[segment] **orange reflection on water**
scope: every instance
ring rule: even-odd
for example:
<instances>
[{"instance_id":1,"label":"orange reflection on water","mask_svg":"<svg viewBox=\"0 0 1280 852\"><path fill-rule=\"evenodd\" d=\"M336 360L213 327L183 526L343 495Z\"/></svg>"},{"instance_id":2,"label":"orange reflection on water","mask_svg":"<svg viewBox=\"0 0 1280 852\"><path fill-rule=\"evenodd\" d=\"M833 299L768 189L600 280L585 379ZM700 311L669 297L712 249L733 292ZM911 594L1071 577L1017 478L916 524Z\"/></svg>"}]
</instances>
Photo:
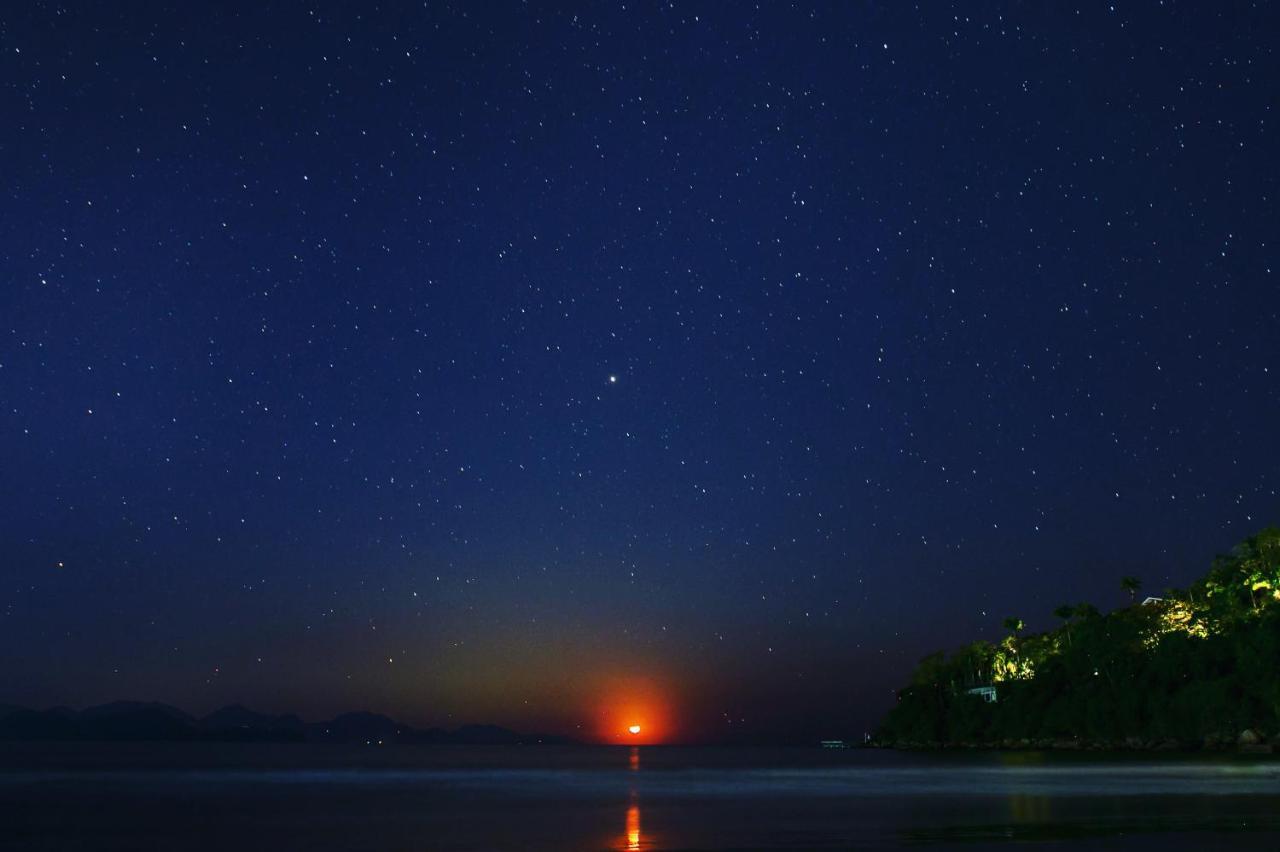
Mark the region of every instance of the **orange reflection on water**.
<instances>
[{"instance_id":1,"label":"orange reflection on water","mask_svg":"<svg viewBox=\"0 0 1280 852\"><path fill-rule=\"evenodd\" d=\"M638 804L634 803L629 806L626 816L626 844L625 849L630 850L641 850L640 808Z\"/></svg>"},{"instance_id":2,"label":"orange reflection on water","mask_svg":"<svg viewBox=\"0 0 1280 852\"><path fill-rule=\"evenodd\" d=\"M626 811L625 820L625 835L610 848L617 850L625 850L629 852L635 852L644 848L641 831L639 797L637 789L633 786L630 792L630 803ZM638 772L640 768L640 746L633 746L629 749L628 768L630 772Z\"/></svg>"}]
</instances>

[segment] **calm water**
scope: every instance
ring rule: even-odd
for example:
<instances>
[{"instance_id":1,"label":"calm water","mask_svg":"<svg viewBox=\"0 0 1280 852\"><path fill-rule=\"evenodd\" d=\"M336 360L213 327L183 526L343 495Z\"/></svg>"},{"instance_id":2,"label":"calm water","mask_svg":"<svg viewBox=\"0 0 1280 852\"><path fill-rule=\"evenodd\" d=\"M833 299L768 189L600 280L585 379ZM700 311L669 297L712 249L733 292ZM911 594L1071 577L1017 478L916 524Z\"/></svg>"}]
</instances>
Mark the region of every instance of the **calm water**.
<instances>
[{"instance_id":1,"label":"calm water","mask_svg":"<svg viewBox=\"0 0 1280 852\"><path fill-rule=\"evenodd\" d=\"M1099 758L1028 754L935 756L857 751L642 748L467 748L151 745L0 746L0 850L297 849L330 850L437 850L877 849L916 846L931 849L1073 848L1129 850L1280 849L1280 762L1226 758Z\"/></svg>"}]
</instances>

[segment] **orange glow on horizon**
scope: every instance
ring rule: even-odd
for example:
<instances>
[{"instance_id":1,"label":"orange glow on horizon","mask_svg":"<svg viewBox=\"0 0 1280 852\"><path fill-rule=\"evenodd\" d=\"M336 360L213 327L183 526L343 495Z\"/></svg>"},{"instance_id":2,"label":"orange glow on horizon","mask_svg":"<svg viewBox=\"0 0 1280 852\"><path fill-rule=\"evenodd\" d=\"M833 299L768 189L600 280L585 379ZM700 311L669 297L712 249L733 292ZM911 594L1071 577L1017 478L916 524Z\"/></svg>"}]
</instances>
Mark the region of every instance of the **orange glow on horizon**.
<instances>
[{"instance_id":1,"label":"orange glow on horizon","mask_svg":"<svg viewBox=\"0 0 1280 852\"><path fill-rule=\"evenodd\" d=\"M670 704L666 691L651 681L642 679L618 679L602 686L597 713L597 736L599 741L606 743L634 745L670 742L677 736L671 719Z\"/></svg>"}]
</instances>

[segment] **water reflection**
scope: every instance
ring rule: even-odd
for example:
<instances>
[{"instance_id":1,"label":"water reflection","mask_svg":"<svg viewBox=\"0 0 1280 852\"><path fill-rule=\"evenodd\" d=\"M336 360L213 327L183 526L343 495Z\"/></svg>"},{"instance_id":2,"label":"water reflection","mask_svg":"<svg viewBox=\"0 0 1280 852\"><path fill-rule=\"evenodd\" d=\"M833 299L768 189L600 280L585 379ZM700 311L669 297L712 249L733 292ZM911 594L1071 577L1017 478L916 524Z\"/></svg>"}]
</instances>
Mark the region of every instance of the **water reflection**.
<instances>
[{"instance_id":1,"label":"water reflection","mask_svg":"<svg viewBox=\"0 0 1280 852\"><path fill-rule=\"evenodd\" d=\"M630 802L625 815L625 836L617 848L631 852L642 849L641 820L638 792L633 786L629 792ZM640 768L640 750L638 746L632 746L629 751L628 768L630 772L638 772Z\"/></svg>"},{"instance_id":2,"label":"water reflection","mask_svg":"<svg viewBox=\"0 0 1280 852\"><path fill-rule=\"evenodd\" d=\"M626 818L626 850L641 850L640 809L638 803L633 802L627 809Z\"/></svg>"},{"instance_id":3,"label":"water reflection","mask_svg":"<svg viewBox=\"0 0 1280 852\"><path fill-rule=\"evenodd\" d=\"M1007 797L1008 815L1010 820L1014 823L1041 823L1049 821L1052 816L1050 797L1035 795L1012 794Z\"/></svg>"}]
</instances>

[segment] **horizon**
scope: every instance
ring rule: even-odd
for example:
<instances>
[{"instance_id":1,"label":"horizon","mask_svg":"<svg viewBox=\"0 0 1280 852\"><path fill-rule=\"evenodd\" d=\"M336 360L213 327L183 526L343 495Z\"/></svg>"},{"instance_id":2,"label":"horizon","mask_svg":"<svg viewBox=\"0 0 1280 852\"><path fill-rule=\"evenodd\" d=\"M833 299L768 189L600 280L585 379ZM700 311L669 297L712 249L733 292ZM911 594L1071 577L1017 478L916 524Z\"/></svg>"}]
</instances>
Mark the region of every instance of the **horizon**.
<instances>
[{"instance_id":1,"label":"horizon","mask_svg":"<svg viewBox=\"0 0 1280 852\"><path fill-rule=\"evenodd\" d=\"M782 731L749 735L742 739L723 738L716 740L673 740L655 739L645 725L632 725L619 730L605 733L585 733L579 739L564 733L498 725L482 720L461 721L450 726L434 724L411 723L371 708L351 708L336 714L309 718L299 713L285 710L264 711L235 701L200 712L164 701L141 699L118 699L100 704L77 707L64 705L30 707L6 702L0 704L0 711L25 710L43 714L66 711L78 717L96 711L111 709L125 712L157 709L178 713L184 719L199 725L226 711L241 711L269 720L292 719L307 727L319 727L343 717L370 717L387 720L403 726L406 734L435 732L456 733L469 729L493 729L526 737L545 738L564 741L552 744L627 748L671 746L680 747L763 745L786 746L812 746L815 741ZM8 741L46 741L44 737L16 736ZM0 728L0 743L7 739ZM0 723L5 719L6 713L0 712Z\"/></svg>"},{"instance_id":2,"label":"horizon","mask_svg":"<svg viewBox=\"0 0 1280 852\"><path fill-rule=\"evenodd\" d=\"M562 738L575 745L624 747L657 746L813 745L820 737L829 740L836 735L850 736L843 742L861 744L851 730L828 730L806 726L795 730L743 729L721 732L718 737L671 738L669 725L662 720L666 710L656 712L633 706L621 710L609 709L601 712L612 721L609 726L586 730L580 727L573 732L545 730L519 725L499 725L482 719L438 721L408 720L372 707L351 707L331 713L316 715L283 708L263 709L234 700L197 710L159 699L118 698L106 702L78 707L62 705L28 707L17 702L0 702L0 709L23 709L44 713L65 710L77 715L114 706L137 708L158 707L177 712L194 722L201 723L223 711L240 710L268 718L293 718L308 726L318 726L344 716L374 716L390 720L413 732L446 731L492 727L526 736ZM1149 600L1165 600L1160 597L1146 594L1137 578L1123 577L1119 585L1128 595L1128 601L1102 613L1109 615L1146 605ZM992 633L1006 641L1011 630L1020 636L1020 642L1061 631L1064 615L1054 612L1060 624L1037 632L1028 632L1023 619L1015 628L1006 623ZM958 640L953 645L935 650L947 656L959 652L965 643ZM1160 595L1175 595L1174 600L1187 600L1184 590L1164 589ZM870 738L878 724L862 733L862 738ZM661 698L650 698L649 708L653 708ZM1278 527L1268 526L1261 531L1275 532ZM1093 606L1089 601L1084 601L1075 606ZM984 637L967 637L966 641L980 640Z\"/></svg>"},{"instance_id":3,"label":"horizon","mask_svg":"<svg viewBox=\"0 0 1280 852\"><path fill-rule=\"evenodd\" d=\"M420 728L483 723L573 738L714 742L785 732L812 739L873 732L923 656L998 634L1008 616L1048 630L1061 603L1126 604L1125 576L1154 596L1205 574L1214 555L1280 518L1275 439L1280 430L1276 109L1278 8L1165 7L721 6L350 6L324 3L229 10L169 5L61 10L37 5L0 12L5 192L0 199L0 543L0 703L85 707L144 695L181 708L245 707L318 719L363 707Z\"/></svg>"}]
</instances>

